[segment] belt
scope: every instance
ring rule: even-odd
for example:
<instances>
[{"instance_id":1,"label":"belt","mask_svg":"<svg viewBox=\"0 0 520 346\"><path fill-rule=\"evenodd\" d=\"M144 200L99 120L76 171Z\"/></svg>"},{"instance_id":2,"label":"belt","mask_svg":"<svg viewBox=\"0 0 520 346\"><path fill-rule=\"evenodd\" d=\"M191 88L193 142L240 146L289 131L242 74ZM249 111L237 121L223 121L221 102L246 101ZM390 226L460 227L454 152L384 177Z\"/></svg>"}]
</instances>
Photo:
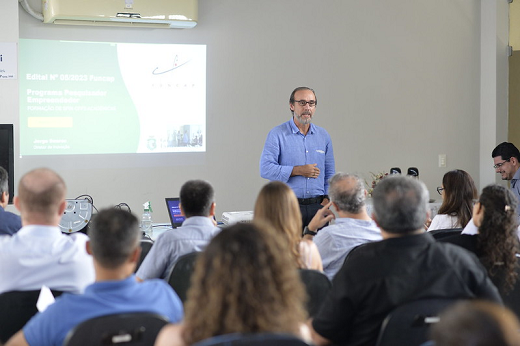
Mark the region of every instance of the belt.
<instances>
[{"instance_id":1,"label":"belt","mask_svg":"<svg viewBox=\"0 0 520 346\"><path fill-rule=\"evenodd\" d=\"M298 201L300 205L307 205L321 203L323 200L324 196L317 196L319 197L309 198L298 198Z\"/></svg>"}]
</instances>

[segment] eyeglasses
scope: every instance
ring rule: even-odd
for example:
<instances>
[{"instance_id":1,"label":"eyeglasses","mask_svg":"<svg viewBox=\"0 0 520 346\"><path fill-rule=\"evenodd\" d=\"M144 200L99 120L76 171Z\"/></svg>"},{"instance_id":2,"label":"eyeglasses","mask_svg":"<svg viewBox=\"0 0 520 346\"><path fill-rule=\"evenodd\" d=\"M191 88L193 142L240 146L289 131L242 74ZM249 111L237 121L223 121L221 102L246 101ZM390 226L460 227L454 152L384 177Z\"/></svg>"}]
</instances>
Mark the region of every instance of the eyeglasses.
<instances>
[{"instance_id":1,"label":"eyeglasses","mask_svg":"<svg viewBox=\"0 0 520 346\"><path fill-rule=\"evenodd\" d=\"M506 159L508 160L504 160L503 162L495 164L495 165L492 167L496 169L502 167L506 162L510 162L510 159Z\"/></svg>"},{"instance_id":2,"label":"eyeglasses","mask_svg":"<svg viewBox=\"0 0 520 346\"><path fill-rule=\"evenodd\" d=\"M295 100L294 102L299 104L299 105L303 107L307 104L309 104L310 107L315 107L317 103L315 100L308 101L302 100Z\"/></svg>"},{"instance_id":3,"label":"eyeglasses","mask_svg":"<svg viewBox=\"0 0 520 346\"><path fill-rule=\"evenodd\" d=\"M437 187L436 189L439 195L442 195L442 191L446 188L441 187Z\"/></svg>"}]
</instances>

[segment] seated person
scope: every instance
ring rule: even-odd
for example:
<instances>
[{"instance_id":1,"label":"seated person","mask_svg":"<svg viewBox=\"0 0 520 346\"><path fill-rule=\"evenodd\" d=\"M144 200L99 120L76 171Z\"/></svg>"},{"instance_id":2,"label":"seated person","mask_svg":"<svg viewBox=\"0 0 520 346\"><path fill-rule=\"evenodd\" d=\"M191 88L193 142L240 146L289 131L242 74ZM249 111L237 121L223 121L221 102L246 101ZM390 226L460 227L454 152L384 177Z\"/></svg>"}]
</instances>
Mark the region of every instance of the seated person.
<instances>
[{"instance_id":1,"label":"seated person","mask_svg":"<svg viewBox=\"0 0 520 346\"><path fill-rule=\"evenodd\" d=\"M235 333L286 333L301 336L301 329L306 317L304 305L305 291L289 253L279 242L270 226L254 224L239 223L225 229L215 237L197 260L186 304L186 315L182 325L169 325L163 328L156 341L156 346L172 346L189 345L202 340L216 336Z\"/></svg>"},{"instance_id":2,"label":"seated person","mask_svg":"<svg viewBox=\"0 0 520 346\"><path fill-rule=\"evenodd\" d=\"M463 301L448 308L441 314L439 323L435 324L431 327L431 334L435 346L520 346L520 323L514 314L506 308L500 306L486 301Z\"/></svg>"},{"instance_id":3,"label":"seated person","mask_svg":"<svg viewBox=\"0 0 520 346\"><path fill-rule=\"evenodd\" d=\"M384 317L401 304L424 298L449 298L453 299L480 298L501 302L500 295L477 258L471 253L450 244L439 243L428 233L424 229L424 224L429 215L428 204L429 195L425 185L417 179L401 176L394 176L383 179L373 191L373 218L380 228L383 237L382 241L368 243L351 251L342 267L334 278L332 289L311 324L315 343L319 345L326 345L331 343L343 345L375 345Z\"/></svg>"},{"instance_id":4,"label":"seated person","mask_svg":"<svg viewBox=\"0 0 520 346\"><path fill-rule=\"evenodd\" d=\"M0 167L0 235L11 235L17 232L22 227L21 222L21 217L11 212L5 211L6 206L8 205L9 197L8 174L6 170L2 167Z\"/></svg>"},{"instance_id":5,"label":"seated person","mask_svg":"<svg viewBox=\"0 0 520 346\"><path fill-rule=\"evenodd\" d=\"M319 210L304 231L304 237L314 241L321 255L325 273L331 281L343 264L346 257L352 249L362 244L373 241L378 241L382 239L380 230L367 213L365 203L365 199L367 192L361 179L353 174L337 173L331 179L329 185L329 194L331 201L328 205ZM334 207L339 217L335 217L333 213L329 209L330 205ZM334 217L335 223L320 230L324 226Z\"/></svg>"},{"instance_id":6,"label":"seated person","mask_svg":"<svg viewBox=\"0 0 520 346\"><path fill-rule=\"evenodd\" d=\"M154 278L168 279L171 272L175 264L181 256L193 252L202 251L209 242L220 230L214 223L215 204L214 199L214 191L212 187L208 182L201 180L190 180L181 187L180 196L180 208L182 215L187 218L180 227L172 231L166 232L160 235L145 258L137 271L136 275L139 280L143 280Z\"/></svg>"},{"instance_id":7,"label":"seated person","mask_svg":"<svg viewBox=\"0 0 520 346\"><path fill-rule=\"evenodd\" d=\"M77 325L84 321L100 316L118 313L133 312L152 312L165 316L172 322L178 322L182 319L183 311L182 303L170 286L161 280L152 280L142 283L138 283L133 273L140 255L141 249L139 243L141 235L137 218L128 212L116 209L106 209L98 213L94 219L88 231L91 240L87 243L87 251L93 255L96 274L96 282L87 287L84 294L63 294L43 312L36 315L17 333L7 342L6 346L30 345L51 346L61 346L68 332Z\"/></svg>"},{"instance_id":8,"label":"seated person","mask_svg":"<svg viewBox=\"0 0 520 346\"><path fill-rule=\"evenodd\" d=\"M272 181L263 186L256 200L254 211L254 220L262 220L271 224L277 232L276 237L285 242L287 251L292 255L295 265L300 268L305 269L323 270L322 261L318 250L315 244L311 241L301 238L302 222L302 218L300 208L296 196L291 188L285 183L278 181Z\"/></svg>"},{"instance_id":9,"label":"seated person","mask_svg":"<svg viewBox=\"0 0 520 346\"><path fill-rule=\"evenodd\" d=\"M38 290L44 285L54 290L78 293L83 291L86 286L94 282L94 269L91 256L87 254L85 247L88 237L84 234L78 233L71 235L62 234L58 226L67 204L65 199L66 193L66 187L62 178L52 170L45 168L38 168L27 173L21 178L18 187L18 195L14 197L13 202L21 214L23 228L11 236L0 236L0 289L0 293L17 290Z\"/></svg>"}]
</instances>

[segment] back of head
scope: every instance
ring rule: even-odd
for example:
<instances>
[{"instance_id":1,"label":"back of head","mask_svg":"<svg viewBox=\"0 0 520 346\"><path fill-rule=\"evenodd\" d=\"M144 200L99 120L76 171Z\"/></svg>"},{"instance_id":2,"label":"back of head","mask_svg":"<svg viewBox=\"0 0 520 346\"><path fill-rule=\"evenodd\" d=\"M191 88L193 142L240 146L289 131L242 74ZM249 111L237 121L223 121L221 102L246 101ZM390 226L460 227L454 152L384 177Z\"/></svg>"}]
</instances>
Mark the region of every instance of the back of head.
<instances>
[{"instance_id":1,"label":"back of head","mask_svg":"<svg viewBox=\"0 0 520 346\"><path fill-rule=\"evenodd\" d=\"M214 238L197 260L186 305L184 339L188 344L214 336L232 333L251 333L274 332L297 333L300 323L305 321L304 300L304 291L297 272L287 253L278 243L272 229L266 224L253 224L239 223L225 229Z\"/></svg>"},{"instance_id":2,"label":"back of head","mask_svg":"<svg viewBox=\"0 0 520 346\"><path fill-rule=\"evenodd\" d=\"M8 173L4 168L0 166L0 197L4 192L7 194L9 194L8 178Z\"/></svg>"},{"instance_id":3,"label":"back of head","mask_svg":"<svg viewBox=\"0 0 520 346\"><path fill-rule=\"evenodd\" d=\"M279 181L272 181L263 186L256 200L254 211L254 219L269 222L278 233L283 235L288 243L294 259L299 263L300 259L298 249L298 245L301 240L302 222L301 213L299 207L298 201L292 189L284 183Z\"/></svg>"},{"instance_id":4,"label":"back of head","mask_svg":"<svg viewBox=\"0 0 520 346\"><path fill-rule=\"evenodd\" d=\"M41 217L53 218L58 212L61 204L65 199L66 193L66 185L62 178L55 172L47 168L38 168L27 173L22 177L18 185L18 199L20 203L22 217L23 216L26 220L30 214L37 214Z\"/></svg>"},{"instance_id":5,"label":"back of head","mask_svg":"<svg viewBox=\"0 0 520 346\"><path fill-rule=\"evenodd\" d=\"M465 227L471 218L472 214L473 201L478 197L478 191L472 178L468 173L463 170L456 169L448 172L443 176L444 195L443 202L438 212L440 214L444 214L457 216L462 227Z\"/></svg>"},{"instance_id":6,"label":"back of head","mask_svg":"<svg viewBox=\"0 0 520 346\"><path fill-rule=\"evenodd\" d=\"M517 264L516 253L519 251L517 230L518 226L518 220L516 212L517 204L517 199L509 189L501 185L493 184L485 187L479 199L480 205L484 207L484 213L479 230L478 246L484 257L483 259L487 268L491 270L490 274L493 275L493 268L500 262L500 268L506 269L506 280L509 284L510 289L516 281L517 277L515 268Z\"/></svg>"},{"instance_id":7,"label":"back of head","mask_svg":"<svg viewBox=\"0 0 520 346\"><path fill-rule=\"evenodd\" d=\"M93 219L88 231L90 239L90 246L94 259L103 267L107 269L114 269L119 267L125 263L135 249L139 246L139 242L141 235L137 218L132 214L126 211L119 209L103 209Z\"/></svg>"},{"instance_id":8,"label":"back of head","mask_svg":"<svg viewBox=\"0 0 520 346\"><path fill-rule=\"evenodd\" d=\"M429 199L429 195L425 185L420 181L415 178L400 176L392 176L384 179L377 185L373 192L373 210L374 216L380 228L387 232L397 234L406 234L423 228L427 215L427 204Z\"/></svg>"},{"instance_id":9,"label":"back of head","mask_svg":"<svg viewBox=\"0 0 520 346\"><path fill-rule=\"evenodd\" d=\"M183 212L187 218L195 216L209 216L212 204L214 201L214 191L212 186L207 181L201 180L189 180L181 187L180 194L180 201Z\"/></svg>"},{"instance_id":10,"label":"back of head","mask_svg":"<svg viewBox=\"0 0 520 346\"><path fill-rule=\"evenodd\" d=\"M365 189L363 181L356 175L346 173L338 172L330 179L329 190L329 194L330 198L338 207L342 211L356 214L360 213L365 203Z\"/></svg>"},{"instance_id":11,"label":"back of head","mask_svg":"<svg viewBox=\"0 0 520 346\"><path fill-rule=\"evenodd\" d=\"M518 158L516 159L520 160L520 152L516 146L512 143L506 142L501 142L492 152L492 158L496 157L501 156L503 160L507 160L513 157Z\"/></svg>"},{"instance_id":12,"label":"back of head","mask_svg":"<svg viewBox=\"0 0 520 346\"><path fill-rule=\"evenodd\" d=\"M431 330L431 335L436 346L520 346L520 325L517 318L512 312L505 308L493 303L484 301L463 301L447 309L440 316L440 322L434 325Z\"/></svg>"}]
</instances>

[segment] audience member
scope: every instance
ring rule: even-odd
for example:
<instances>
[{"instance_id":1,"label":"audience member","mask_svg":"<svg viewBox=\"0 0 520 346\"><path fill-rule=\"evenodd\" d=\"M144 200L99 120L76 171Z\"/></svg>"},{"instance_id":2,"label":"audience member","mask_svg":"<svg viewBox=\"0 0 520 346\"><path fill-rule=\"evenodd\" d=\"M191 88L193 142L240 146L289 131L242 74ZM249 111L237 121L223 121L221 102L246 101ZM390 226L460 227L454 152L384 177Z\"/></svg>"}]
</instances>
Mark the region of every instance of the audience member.
<instances>
[{"instance_id":1,"label":"audience member","mask_svg":"<svg viewBox=\"0 0 520 346\"><path fill-rule=\"evenodd\" d=\"M256 201L254 211L254 220L263 220L270 223L277 232L277 238L280 238L288 244L288 248L299 268L323 270L320 254L315 244L311 241L301 238L302 223L300 210L296 196L291 188L283 182L274 181L264 185L259 194Z\"/></svg>"},{"instance_id":2,"label":"audience member","mask_svg":"<svg viewBox=\"0 0 520 346\"><path fill-rule=\"evenodd\" d=\"M15 290L38 290L44 285L54 290L78 293L83 291L86 286L94 281L94 270L91 256L87 254L85 247L88 237L83 234L63 235L58 226L67 204L65 199L66 191L65 183L58 174L48 168L39 168L29 172L22 177L18 185L18 194L13 200L16 208L20 211L23 228L13 235L0 237L0 289L0 293Z\"/></svg>"},{"instance_id":3,"label":"audience member","mask_svg":"<svg viewBox=\"0 0 520 346\"><path fill-rule=\"evenodd\" d=\"M336 173L331 179L329 185L329 194L331 201L328 205L318 211L304 231L304 238L312 239L316 245L322 258L324 272L331 280L341 267L346 257L353 248L370 241L377 241L382 239L380 230L367 213L365 203L367 193L363 180L354 175L343 173ZM335 224L319 230L333 218L335 218ZM339 217L335 217L333 213L328 209L332 205L335 209Z\"/></svg>"},{"instance_id":4,"label":"audience member","mask_svg":"<svg viewBox=\"0 0 520 346\"><path fill-rule=\"evenodd\" d=\"M158 346L190 345L194 343L211 337L234 333L241 333L245 334L271 332L278 333L287 333L301 336L306 315L304 307L305 292L291 258L284 247L279 242L269 225L256 223L254 224L238 223L224 230L213 239L197 261L187 302L185 319L181 325L168 325L161 331L156 342Z\"/></svg>"},{"instance_id":5,"label":"audience member","mask_svg":"<svg viewBox=\"0 0 520 346\"><path fill-rule=\"evenodd\" d=\"M436 215L429 226L428 231L442 229L464 228L472 217L473 201L479 196L473 180L469 174L462 170L456 169L446 173L443 178L441 187L437 188L438 193L442 196L443 201Z\"/></svg>"},{"instance_id":6,"label":"audience member","mask_svg":"<svg viewBox=\"0 0 520 346\"><path fill-rule=\"evenodd\" d=\"M151 312L163 315L173 322L178 322L182 319L183 309L180 300L169 286L163 280L150 280L144 283L138 283L133 273L141 252L139 243L141 235L137 218L126 211L115 209L107 209L97 213L88 232L91 240L87 243L87 251L93 255L96 274L96 282L87 287L83 295L65 294L60 297L42 313L35 315L24 327L8 341L7 346L28 345L38 345L45 346L49 345L61 346L68 332L75 326L86 320L109 314L131 312Z\"/></svg>"},{"instance_id":7,"label":"audience member","mask_svg":"<svg viewBox=\"0 0 520 346\"><path fill-rule=\"evenodd\" d=\"M494 163L495 172L501 175L502 180L511 180L511 190L517 199L517 201L520 201L520 184L516 184L520 178L520 152L513 143L503 142L492 151L492 156ZM520 215L520 210L516 210L517 215Z\"/></svg>"},{"instance_id":8,"label":"audience member","mask_svg":"<svg viewBox=\"0 0 520 346\"><path fill-rule=\"evenodd\" d=\"M383 179L373 191L373 217L380 228L384 240L365 244L351 251L343 266L334 278L332 289L317 315L312 322L314 340L319 346L331 343L345 345L374 345L383 320L392 310L404 303L425 298L481 298L501 302L499 293L488 277L484 269L473 254L450 244L436 242L432 236L424 231L424 223L429 213L427 204L429 197L425 185L417 179L401 176L394 176Z\"/></svg>"},{"instance_id":9,"label":"audience member","mask_svg":"<svg viewBox=\"0 0 520 346\"><path fill-rule=\"evenodd\" d=\"M510 291L518 284L518 263L519 243L517 234L518 222L517 216L515 211L518 203L512 192L504 186L494 184L484 187L479 200L473 208L473 222L478 229L478 234L473 235L463 234L440 239L440 241L452 243L461 246L477 255L486 269L491 279L497 287L507 305ZM520 315L520 307L515 311Z\"/></svg>"},{"instance_id":10,"label":"audience member","mask_svg":"<svg viewBox=\"0 0 520 346\"><path fill-rule=\"evenodd\" d=\"M21 220L20 216L10 212L4 210L8 204L9 200L8 172L2 167L0 167L0 235L11 235L15 233L22 227Z\"/></svg>"},{"instance_id":11,"label":"audience member","mask_svg":"<svg viewBox=\"0 0 520 346\"><path fill-rule=\"evenodd\" d=\"M181 187L180 194L180 206L181 212L186 218L181 227L175 230L161 234L155 242L150 251L137 271L136 275L140 281L152 278L157 278L168 279L169 276L175 264L181 256L193 252L202 251L209 242L220 230L214 223L215 204L214 199L214 191L212 187L208 182L201 180L189 180Z\"/></svg>"},{"instance_id":12,"label":"audience member","mask_svg":"<svg viewBox=\"0 0 520 346\"><path fill-rule=\"evenodd\" d=\"M431 331L432 338L435 346L520 346L520 323L514 314L506 308L493 303L482 301L462 301L447 309L440 315L440 322L432 326Z\"/></svg>"}]
</instances>

